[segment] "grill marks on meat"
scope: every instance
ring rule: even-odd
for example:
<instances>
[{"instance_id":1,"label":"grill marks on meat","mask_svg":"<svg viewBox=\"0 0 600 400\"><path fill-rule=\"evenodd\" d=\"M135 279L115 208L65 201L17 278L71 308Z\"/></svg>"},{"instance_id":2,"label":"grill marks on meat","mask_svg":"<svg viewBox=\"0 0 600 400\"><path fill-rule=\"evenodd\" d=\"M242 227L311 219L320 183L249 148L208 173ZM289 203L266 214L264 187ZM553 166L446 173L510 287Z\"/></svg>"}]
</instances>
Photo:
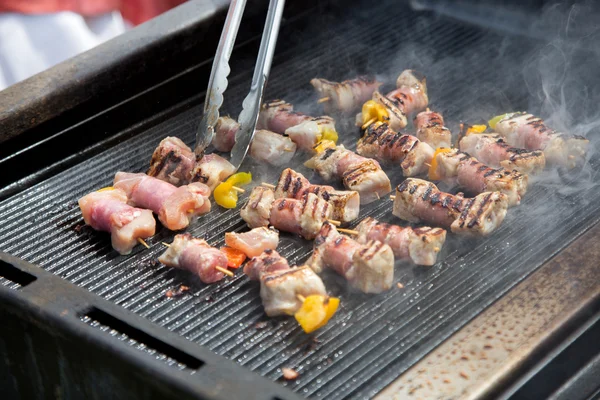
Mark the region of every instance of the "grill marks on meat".
<instances>
[{"instance_id":1,"label":"grill marks on meat","mask_svg":"<svg viewBox=\"0 0 600 400\"><path fill-rule=\"evenodd\" d=\"M235 144L235 136L241 125L235 120L227 116L219 117L215 126L215 134L212 140L212 144L217 151L224 152L230 152Z\"/></svg>"},{"instance_id":2,"label":"grill marks on meat","mask_svg":"<svg viewBox=\"0 0 600 400\"><path fill-rule=\"evenodd\" d=\"M352 111L359 107L372 96L373 92L377 90L382 83L377 81L373 78L361 76L354 79L348 80L341 82L334 82L319 78L315 78L310 81L311 85L316 89L320 97L330 97L324 104L326 112L335 112L335 111L347 113Z\"/></svg>"},{"instance_id":3,"label":"grill marks on meat","mask_svg":"<svg viewBox=\"0 0 600 400\"><path fill-rule=\"evenodd\" d=\"M180 186L189 182L190 174L195 164L195 156L191 149L182 141L176 137L168 137L163 139L153 153L148 174L149 175L170 183L176 186Z\"/></svg>"},{"instance_id":4,"label":"grill marks on meat","mask_svg":"<svg viewBox=\"0 0 600 400\"><path fill-rule=\"evenodd\" d=\"M488 191L499 192L505 194L508 198L509 206L514 206L520 204L521 197L526 193L528 182L528 177L515 170L510 171L503 168L491 168L465 153L453 148L451 152L437 153L436 159L438 168L437 173L446 180L450 180L454 181L468 192L474 194L479 194Z\"/></svg>"},{"instance_id":5,"label":"grill marks on meat","mask_svg":"<svg viewBox=\"0 0 600 400\"><path fill-rule=\"evenodd\" d=\"M200 183L193 183L179 187L142 173L135 173L117 172L114 179L114 187L123 190L127 195L129 204L150 210L158 215L159 219L164 226L171 230L178 230L186 228L194 218L210 211L211 207L209 197L211 192L207 185Z\"/></svg>"},{"instance_id":6,"label":"grill marks on meat","mask_svg":"<svg viewBox=\"0 0 600 400\"><path fill-rule=\"evenodd\" d=\"M345 278L354 287L366 293L380 293L390 288L393 282L394 264L394 255L390 246L379 241L369 240L362 244L347 236L341 235L331 223L325 222L315 239L313 254L307 263L315 272L319 273L326 267L330 268Z\"/></svg>"},{"instance_id":7,"label":"grill marks on meat","mask_svg":"<svg viewBox=\"0 0 600 400\"><path fill-rule=\"evenodd\" d=\"M523 112L508 114L501 120L497 123L495 128L498 133L506 138L507 142L516 147L521 147L530 150L542 150L547 161L551 164L569 168L573 168L584 163L589 143L589 140L582 137L563 134L555 131L546 126L543 120L531 114Z\"/></svg>"},{"instance_id":8,"label":"grill marks on meat","mask_svg":"<svg viewBox=\"0 0 600 400\"><path fill-rule=\"evenodd\" d=\"M369 126L366 131L364 136L360 139L357 145L357 151L360 155L377 159L379 161L390 164L399 164L401 167L405 176L413 176L425 171L427 167L424 163L430 163L433 155L434 151L429 145L420 141L415 136L398 133L389 128L388 124L382 123L374 123Z\"/></svg>"},{"instance_id":9,"label":"grill marks on meat","mask_svg":"<svg viewBox=\"0 0 600 400\"><path fill-rule=\"evenodd\" d=\"M275 250L268 249L259 255L250 259L243 268L243 272L252 280L259 280L263 274L290 269L288 261Z\"/></svg>"},{"instance_id":10,"label":"grill marks on meat","mask_svg":"<svg viewBox=\"0 0 600 400\"><path fill-rule=\"evenodd\" d=\"M265 129L280 134L284 134L287 129L300 124L305 121L309 121L313 117L297 112L293 112L293 105L282 100L275 100L264 103L262 106L257 125L257 129Z\"/></svg>"},{"instance_id":11,"label":"grill marks on meat","mask_svg":"<svg viewBox=\"0 0 600 400\"><path fill-rule=\"evenodd\" d=\"M497 192L484 192L473 198L468 199L442 192L432 183L420 179L408 178L397 187L393 208L393 214L400 218L410 222L422 222L451 229L453 233L469 235L488 235L500 226L506 214L509 200L505 194Z\"/></svg>"},{"instance_id":12,"label":"grill marks on meat","mask_svg":"<svg viewBox=\"0 0 600 400\"><path fill-rule=\"evenodd\" d=\"M155 221L151 211L133 207L127 204L127 196L123 190L117 189L109 190L90 193L79 199L78 203L82 213L85 223L96 230L110 232L111 236L112 247L118 252L123 255L129 254L134 247L138 244L138 238L146 238L154 235L155 231Z\"/></svg>"},{"instance_id":13,"label":"grill marks on meat","mask_svg":"<svg viewBox=\"0 0 600 400\"><path fill-rule=\"evenodd\" d=\"M424 110L428 104L428 99L426 81L425 76L414 70L404 70L397 79L396 83L397 89L387 94L387 97L395 101L399 109L406 115Z\"/></svg>"},{"instance_id":14,"label":"grill marks on meat","mask_svg":"<svg viewBox=\"0 0 600 400\"><path fill-rule=\"evenodd\" d=\"M266 130L257 130L254 135L250 149L250 156L257 161L267 163L276 166L280 166L288 164L292 160L297 148L297 146L289 137Z\"/></svg>"},{"instance_id":15,"label":"grill marks on meat","mask_svg":"<svg viewBox=\"0 0 600 400\"><path fill-rule=\"evenodd\" d=\"M225 277L223 273L214 268L219 267L225 268L227 265L227 258L222 252L208 244L205 240L194 238L189 234L179 234L175 236L169 248L160 256L158 260L165 265L176 268L184 269L196 275L205 283L213 283L218 281Z\"/></svg>"},{"instance_id":16,"label":"grill marks on meat","mask_svg":"<svg viewBox=\"0 0 600 400\"><path fill-rule=\"evenodd\" d=\"M379 241L390 246L394 254L395 260L409 260L418 265L430 266L436 264L437 256L444 244L446 237L446 231L440 228L422 227L418 228L404 227L380 222L371 217L367 217L355 228L359 233L356 239L359 243L366 243L370 241Z\"/></svg>"},{"instance_id":17,"label":"grill marks on meat","mask_svg":"<svg viewBox=\"0 0 600 400\"><path fill-rule=\"evenodd\" d=\"M255 257L267 250L275 250L279 243L279 234L277 230L264 227L258 227L246 232L241 233L229 232L225 233L225 241L226 245L241 251L249 257Z\"/></svg>"},{"instance_id":18,"label":"grill marks on meat","mask_svg":"<svg viewBox=\"0 0 600 400\"><path fill-rule=\"evenodd\" d=\"M271 214L271 208L275 198L274 193L271 189L261 186L257 186L252 191L246 204L241 209L240 214L243 220L252 228L268 226Z\"/></svg>"},{"instance_id":19,"label":"grill marks on meat","mask_svg":"<svg viewBox=\"0 0 600 400\"><path fill-rule=\"evenodd\" d=\"M417 138L423 142L429 144L434 149L442 147L451 147L452 141L451 142L452 136L450 130L444 126L444 121L442 115L433 111L425 111L418 113L414 120L414 124L417 131Z\"/></svg>"},{"instance_id":20,"label":"grill marks on meat","mask_svg":"<svg viewBox=\"0 0 600 400\"><path fill-rule=\"evenodd\" d=\"M389 179L378 163L374 160L363 157L347 149L341 145L333 149L328 149L316 155L304 164L313 169L325 180L331 180L335 177L341 178L346 188L360 193L360 204L367 204L378 199L391 191L391 185Z\"/></svg>"},{"instance_id":21,"label":"grill marks on meat","mask_svg":"<svg viewBox=\"0 0 600 400\"><path fill-rule=\"evenodd\" d=\"M216 154L209 154L201 158L196 164L191 173L191 181L203 183L209 187L211 191L215 189L218 184L225 180L235 172L235 167L228 161L222 157Z\"/></svg>"}]
</instances>

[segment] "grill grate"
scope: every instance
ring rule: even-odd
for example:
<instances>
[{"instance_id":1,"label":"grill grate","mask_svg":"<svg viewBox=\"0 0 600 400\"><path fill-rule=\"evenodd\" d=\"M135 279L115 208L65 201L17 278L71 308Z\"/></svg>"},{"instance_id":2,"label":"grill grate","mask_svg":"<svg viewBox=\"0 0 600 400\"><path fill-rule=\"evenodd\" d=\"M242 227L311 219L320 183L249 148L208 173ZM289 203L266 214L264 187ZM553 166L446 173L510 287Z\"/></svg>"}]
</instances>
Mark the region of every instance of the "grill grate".
<instances>
[{"instance_id":1,"label":"grill grate","mask_svg":"<svg viewBox=\"0 0 600 400\"><path fill-rule=\"evenodd\" d=\"M37 264L54 273L265 376L278 381L307 396L334 399L347 397L362 398L375 394L446 337L521 280L599 219L598 204L585 200L599 195L599 185L583 185L569 193L561 190L556 177L532 186L520 207L511 210L503 226L491 238L476 240L449 238L440 264L428 269L397 265L396 280L405 286L377 296L367 296L349 290L338 276L326 273L324 279L329 291L342 297L342 307L334 319L314 336L304 335L291 318L267 319L262 310L257 286L238 273L234 278L207 287L186 273L161 266L155 260L164 249L160 242L172 240L172 233L162 229L149 242L151 250L138 246L128 258L111 251L109 238L84 226L76 201L81 195L110 184L116 170L145 171L152 151L165 135L179 136L189 144L193 139L199 108L185 112L10 199L0 203L0 250ZM495 52L504 41L503 37L426 14L417 14L404 7L364 1L351 10L342 9L313 18L303 33L284 31L270 79L267 96L284 98L315 114L314 97L307 82L316 75L338 79L369 71L389 71L386 82L393 82L397 73L408 66L420 69L427 73L433 107L445 113L452 129L461 118L477 119L501 110L526 106L527 95L517 83L518 67L530 47L522 41L510 49L514 66L512 71ZM216 207L187 230L219 246L226 231L245 229L237 210L223 210ZM283 234L279 251L293 263L302 263L310 253L312 243ZM361 216L371 215L385 221L400 223L391 216L391 200L383 199L362 209ZM247 71L233 75L227 98L240 103L251 73ZM358 134L347 118L340 123L344 144L353 149ZM292 367L301 374L295 382L282 381L280 367ZM172 299L165 296L165 291L186 283L192 290ZM278 177L264 167L248 164L249 169L263 173L260 180L273 181ZM403 179L396 170L389 173L394 185ZM311 178L311 174L301 166L303 156L297 156L298 169ZM88 323L105 327L86 318ZM551 203L552 209L540 208Z\"/></svg>"}]
</instances>

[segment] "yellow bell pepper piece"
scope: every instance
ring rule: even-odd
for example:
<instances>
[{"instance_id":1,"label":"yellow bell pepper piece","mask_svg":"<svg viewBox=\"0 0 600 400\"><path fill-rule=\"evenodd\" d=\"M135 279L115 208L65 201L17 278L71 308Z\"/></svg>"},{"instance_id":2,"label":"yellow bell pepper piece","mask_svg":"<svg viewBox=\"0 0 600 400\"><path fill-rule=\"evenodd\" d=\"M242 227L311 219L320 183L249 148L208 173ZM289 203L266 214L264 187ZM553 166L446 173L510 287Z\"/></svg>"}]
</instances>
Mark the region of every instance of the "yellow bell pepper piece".
<instances>
[{"instance_id":1,"label":"yellow bell pepper piece","mask_svg":"<svg viewBox=\"0 0 600 400\"><path fill-rule=\"evenodd\" d=\"M326 128L321 131L321 136L320 134L319 142L326 140L330 141L336 144L338 140L338 134L335 130Z\"/></svg>"},{"instance_id":2,"label":"yellow bell pepper piece","mask_svg":"<svg viewBox=\"0 0 600 400\"><path fill-rule=\"evenodd\" d=\"M338 309L340 300L338 298L321 296L319 295L313 295L306 297L301 307L295 314L295 318L306 333L310 333L324 326L328 322Z\"/></svg>"},{"instance_id":3,"label":"yellow bell pepper piece","mask_svg":"<svg viewBox=\"0 0 600 400\"><path fill-rule=\"evenodd\" d=\"M97 190L97 192L101 192L115 190L115 188L111 186L107 186L109 187L100 188L102 189Z\"/></svg>"},{"instance_id":4,"label":"yellow bell pepper piece","mask_svg":"<svg viewBox=\"0 0 600 400\"><path fill-rule=\"evenodd\" d=\"M476 133L482 133L486 130L487 126L484 124L480 125L474 125L470 126L467 130L467 134Z\"/></svg>"},{"instance_id":5,"label":"yellow bell pepper piece","mask_svg":"<svg viewBox=\"0 0 600 400\"><path fill-rule=\"evenodd\" d=\"M225 208L231 209L236 207L238 198L237 191L232 186L238 186L245 185L251 182L252 178L251 173L240 172L231 176L224 182L223 182L216 187L213 193L214 199L217 204Z\"/></svg>"},{"instance_id":6,"label":"yellow bell pepper piece","mask_svg":"<svg viewBox=\"0 0 600 400\"><path fill-rule=\"evenodd\" d=\"M334 148L336 147L336 143L330 140L321 140L317 145L313 147L313 149L316 153L320 153L324 151L329 148Z\"/></svg>"},{"instance_id":7,"label":"yellow bell pepper piece","mask_svg":"<svg viewBox=\"0 0 600 400\"><path fill-rule=\"evenodd\" d=\"M389 115L385 107L378 103L373 100L369 100L363 104L362 109L362 123L365 124L369 121L375 119L376 121L383 122L387 121L389 119Z\"/></svg>"},{"instance_id":8,"label":"yellow bell pepper piece","mask_svg":"<svg viewBox=\"0 0 600 400\"><path fill-rule=\"evenodd\" d=\"M494 130L496 129L496 124L506 117L510 115L512 113L507 113L505 114L499 115L494 117L488 121L489 126Z\"/></svg>"},{"instance_id":9,"label":"yellow bell pepper piece","mask_svg":"<svg viewBox=\"0 0 600 400\"><path fill-rule=\"evenodd\" d=\"M438 169L438 163L437 158L438 154L450 152L453 149L447 148L438 148L434 153L429 169L428 174L430 180L441 180L443 177L439 174Z\"/></svg>"}]
</instances>

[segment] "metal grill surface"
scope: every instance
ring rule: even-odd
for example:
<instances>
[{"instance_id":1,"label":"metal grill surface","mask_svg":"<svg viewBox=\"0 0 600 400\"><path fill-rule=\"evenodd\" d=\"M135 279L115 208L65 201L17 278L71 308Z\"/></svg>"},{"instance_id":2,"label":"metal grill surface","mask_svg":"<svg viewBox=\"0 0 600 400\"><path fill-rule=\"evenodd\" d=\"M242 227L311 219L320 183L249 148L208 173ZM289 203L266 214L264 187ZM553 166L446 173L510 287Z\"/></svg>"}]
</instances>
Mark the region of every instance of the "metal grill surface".
<instances>
[{"instance_id":1,"label":"metal grill surface","mask_svg":"<svg viewBox=\"0 0 600 400\"><path fill-rule=\"evenodd\" d=\"M599 219L599 203L586 201L599 195L594 175L554 176L532 184L520 207L511 209L502 227L489 238L466 240L450 237L438 264L428 269L396 263L395 281L404 284L378 296L366 296L349 289L339 277L325 272L324 280L330 292L342 298L341 310L329 324L312 336L305 335L291 318L267 319L263 312L256 283L248 281L239 270L234 278L206 286L187 273L161 266L156 260L174 234L162 228L149 240L150 250L137 246L130 256L120 256L112 250L108 236L85 227L76 200L91 191L111 184L115 171L145 171L154 147L167 135L178 136L191 145L200 109L195 107L153 127L138 135L1 203L0 208L0 250L27 260L179 334L258 373L278 381L305 396L333 399L348 397L363 398L375 394L453 332L515 285ZM513 70L497 49L507 45L504 37L424 13L416 13L403 6L390 7L384 3L364 2L350 10L344 9L311 18L301 33L285 27L270 79L267 95L293 101L301 111L318 113L308 80L316 75L341 81L358 73L375 72L392 84L402 68L418 68L427 74L432 108L442 111L453 130L461 119L468 118L474 122L498 112L528 107L519 77L519 63L528 55L525 40L507 49L514 64ZM225 232L246 230L237 210L223 210L216 206L186 231L221 246ZM301 264L310 254L312 243L283 233L279 250L293 264ZM361 218L370 215L384 221L402 223L391 215L391 200L382 199L361 209ZM239 104L249 81L249 71L233 75L227 99ZM347 147L354 148L359 133L351 124L352 117L338 118L342 138ZM247 166L260 180L274 182L280 172L248 162ZM295 382L285 382L281 377L281 367L294 367L301 375ZM167 298L164 293L185 283L191 289L177 297ZM317 183L319 179L301 166L308 156L296 155L297 168ZM394 186L403 180L398 170L388 170ZM563 190L573 184L578 181L576 190ZM10 281L0 280L0 284L13 285ZM580 184L583 176L589 184Z\"/></svg>"}]
</instances>

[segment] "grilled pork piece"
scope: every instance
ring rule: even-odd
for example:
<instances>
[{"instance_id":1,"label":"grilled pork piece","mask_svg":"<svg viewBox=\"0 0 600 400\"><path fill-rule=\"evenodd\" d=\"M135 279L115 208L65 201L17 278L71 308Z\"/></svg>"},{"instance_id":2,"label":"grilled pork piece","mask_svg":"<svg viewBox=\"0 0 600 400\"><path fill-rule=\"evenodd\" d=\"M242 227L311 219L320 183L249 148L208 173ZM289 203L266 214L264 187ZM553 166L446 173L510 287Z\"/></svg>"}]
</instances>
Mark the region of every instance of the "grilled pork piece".
<instances>
[{"instance_id":1,"label":"grilled pork piece","mask_svg":"<svg viewBox=\"0 0 600 400\"><path fill-rule=\"evenodd\" d=\"M265 129L276 133L283 134L289 128L300 124L305 121L309 121L313 118L304 114L293 111L293 105L282 100L273 100L262 105L256 129Z\"/></svg>"},{"instance_id":2,"label":"grilled pork piece","mask_svg":"<svg viewBox=\"0 0 600 400\"><path fill-rule=\"evenodd\" d=\"M249 257L256 257L268 249L273 250L277 248L279 241L279 234L277 230L264 227L258 227L246 232L241 233L229 232L225 233L225 241L226 245L241 251Z\"/></svg>"},{"instance_id":3,"label":"grilled pork piece","mask_svg":"<svg viewBox=\"0 0 600 400\"><path fill-rule=\"evenodd\" d=\"M513 146L520 147L530 150L543 150L546 159L550 164L573 168L578 165L582 165L585 160L589 140L581 136L571 136L561 133L555 131L546 126L542 119L528 113L522 112L506 114L501 120L497 122L494 129L501 135L505 137L507 142Z\"/></svg>"},{"instance_id":4,"label":"grilled pork piece","mask_svg":"<svg viewBox=\"0 0 600 400\"><path fill-rule=\"evenodd\" d=\"M373 202L391 191L391 185L389 179L377 161L363 157L349 150L345 149L343 144L334 148L329 148L316 155L305 163L307 167L315 170L324 179L329 181L337 177L342 179L345 187L350 190L357 191L360 195L360 204L367 204Z\"/></svg>"},{"instance_id":5,"label":"grilled pork piece","mask_svg":"<svg viewBox=\"0 0 600 400\"><path fill-rule=\"evenodd\" d=\"M508 199L506 195L498 192L487 192L480 194L473 198L465 198L459 195L454 195L442 192L432 183L420 179L408 178L397 187L393 207L393 215L412 223L423 222L451 229L453 233L469 235L488 235L500 226L506 214L508 205Z\"/></svg>"},{"instance_id":6,"label":"grilled pork piece","mask_svg":"<svg viewBox=\"0 0 600 400\"><path fill-rule=\"evenodd\" d=\"M306 239L311 240L317 235L322 224L331 217L331 207L328 202L311 193L306 193L301 200L285 198L281 199L276 199L273 203L271 210L270 224L280 230L301 235Z\"/></svg>"},{"instance_id":7,"label":"grilled pork piece","mask_svg":"<svg viewBox=\"0 0 600 400\"><path fill-rule=\"evenodd\" d=\"M306 266L302 266L268 273L263 273L260 277L261 286L260 293L265 312L269 317L284 315L293 315L302 306L302 302L299 300L298 295L306 297L312 295L327 296L325 287L321 279L313 270Z\"/></svg>"},{"instance_id":8,"label":"grilled pork piece","mask_svg":"<svg viewBox=\"0 0 600 400\"><path fill-rule=\"evenodd\" d=\"M436 112L427 110L419 113L414 120L414 124L417 131L417 138L423 142L429 144L434 149L442 147L451 148L451 133L449 129L444 126L444 121L442 115Z\"/></svg>"},{"instance_id":9,"label":"grilled pork piece","mask_svg":"<svg viewBox=\"0 0 600 400\"><path fill-rule=\"evenodd\" d=\"M520 148L513 147L507 143L503 137L497 134L475 133L470 133L461 138L459 142L459 146L460 150L473 156L487 165L494 167L502 167L508 170L516 170L524 174L535 174L541 172L544 168L546 163L543 151L531 151Z\"/></svg>"},{"instance_id":10,"label":"grilled pork piece","mask_svg":"<svg viewBox=\"0 0 600 400\"><path fill-rule=\"evenodd\" d=\"M242 271L252 280L259 280L263 273L270 273L283 270L286 270L290 268L287 260L283 257L275 250L268 249L258 256L254 257L247 262Z\"/></svg>"},{"instance_id":11,"label":"grilled pork piece","mask_svg":"<svg viewBox=\"0 0 600 400\"><path fill-rule=\"evenodd\" d=\"M265 162L274 166L280 166L288 164L292 159L296 151L297 147L295 143L289 137L266 130L257 130L254 135L250 149L250 154L252 158L260 162Z\"/></svg>"},{"instance_id":12,"label":"grilled pork piece","mask_svg":"<svg viewBox=\"0 0 600 400\"><path fill-rule=\"evenodd\" d=\"M373 78L363 77L359 77L354 79L344 81L340 83L318 78L315 78L310 81L311 85L316 89L320 97L329 97L328 101L324 102L326 112L338 111L343 112L350 112L359 107L370 98L373 93L382 83L377 81Z\"/></svg>"},{"instance_id":13,"label":"grilled pork piece","mask_svg":"<svg viewBox=\"0 0 600 400\"><path fill-rule=\"evenodd\" d=\"M378 161L390 164L399 164L402 169L405 176L414 176L427 170L426 162L430 164L434 151L428 144L420 141L415 136L398 133L390 129L387 124L377 122L370 125L367 129L363 137L358 141L357 148L357 153L363 156L377 159Z\"/></svg>"},{"instance_id":14,"label":"grilled pork piece","mask_svg":"<svg viewBox=\"0 0 600 400\"><path fill-rule=\"evenodd\" d=\"M169 183L147 175L143 173L137 173L117 172L114 179L114 187L123 190L127 195L129 204L150 210L157 214L161 223L170 230L178 230L186 228L195 217L210 211L211 205L209 198L211 192L208 186L201 183L192 183L178 188Z\"/></svg>"},{"instance_id":15,"label":"grilled pork piece","mask_svg":"<svg viewBox=\"0 0 600 400\"><path fill-rule=\"evenodd\" d=\"M313 254L307 263L315 272L319 273L326 267L330 268L348 280L352 286L366 293L380 293L390 288L393 282L394 264L394 257L392 249L387 244L370 240L362 244L345 235L341 235L331 223L325 221L315 240Z\"/></svg>"},{"instance_id":16,"label":"grilled pork piece","mask_svg":"<svg viewBox=\"0 0 600 400\"><path fill-rule=\"evenodd\" d=\"M409 260L418 265L432 266L436 263L437 256L445 242L446 236L446 230L439 228L421 227L417 228L405 227L380 222L371 217L367 217L355 228L359 233L356 239L359 243L367 243L370 241L379 241L390 246L394 254L395 260Z\"/></svg>"},{"instance_id":17,"label":"grilled pork piece","mask_svg":"<svg viewBox=\"0 0 600 400\"><path fill-rule=\"evenodd\" d=\"M388 120L386 122L392 130L399 131L407 126L407 118L399 101L397 100L391 99L383 95L379 91L375 91L373 94L372 100L383 106L387 112L388 116ZM362 126L362 113L360 120L361 121L360 126Z\"/></svg>"},{"instance_id":18,"label":"grilled pork piece","mask_svg":"<svg viewBox=\"0 0 600 400\"><path fill-rule=\"evenodd\" d=\"M468 193L474 194L478 194L489 191L504 193L508 198L508 202L509 206L519 205L522 197L526 192L528 183L528 176L522 174L515 170L510 171L503 168L493 169L480 162L475 158L466 153L462 152L457 149L453 149L447 152L438 152L436 155L436 161L433 165L437 166L435 174L439 179L452 181L465 188Z\"/></svg>"},{"instance_id":19,"label":"grilled pork piece","mask_svg":"<svg viewBox=\"0 0 600 400\"><path fill-rule=\"evenodd\" d=\"M396 83L397 89L387 94L387 97L393 100L397 101L398 108L406 115L418 112L424 110L428 104L428 99L426 82L426 78L421 74L414 70L404 70L397 79Z\"/></svg>"},{"instance_id":20,"label":"grilled pork piece","mask_svg":"<svg viewBox=\"0 0 600 400\"><path fill-rule=\"evenodd\" d=\"M146 238L154 235L155 231L155 221L151 211L132 207L127 204L127 196L124 191L117 189L99 191L88 194L83 197L78 201L85 223L94 229L111 233L111 237L112 247L118 252L123 255L129 254L138 242L138 238Z\"/></svg>"},{"instance_id":21,"label":"grilled pork piece","mask_svg":"<svg viewBox=\"0 0 600 400\"><path fill-rule=\"evenodd\" d=\"M211 191L215 189L218 184L225 180L235 172L235 167L228 161L222 157L216 154L207 154L198 161L191 173L191 182L199 182L203 183L209 187Z\"/></svg>"},{"instance_id":22,"label":"grilled pork piece","mask_svg":"<svg viewBox=\"0 0 600 400\"><path fill-rule=\"evenodd\" d=\"M335 121L333 118L326 116L320 116L322 117L311 118L291 127L290 127L285 130L285 134L289 136L292 141L297 144L297 147L305 151L313 151L313 147L318 144L327 132L336 132Z\"/></svg>"},{"instance_id":23,"label":"grilled pork piece","mask_svg":"<svg viewBox=\"0 0 600 400\"><path fill-rule=\"evenodd\" d=\"M357 218L360 210L360 197L357 191L339 191L330 186L324 185L313 185L301 174L287 167L281 174L275 192L275 198L292 198L299 199L307 193L310 192L329 202L332 207L332 218L344 222L349 222Z\"/></svg>"},{"instance_id":24,"label":"grilled pork piece","mask_svg":"<svg viewBox=\"0 0 600 400\"><path fill-rule=\"evenodd\" d=\"M235 120L227 116L219 118L215 126L215 134L212 140L212 143L216 150L223 152L230 152L233 147L235 143L235 136L241 125Z\"/></svg>"},{"instance_id":25,"label":"grilled pork piece","mask_svg":"<svg viewBox=\"0 0 600 400\"><path fill-rule=\"evenodd\" d=\"M176 137L167 137L161 141L159 145L154 152L150 164L148 175L170 183L176 186L180 186L189 182L190 174L194 167L196 158L194 153L183 141Z\"/></svg>"},{"instance_id":26,"label":"grilled pork piece","mask_svg":"<svg viewBox=\"0 0 600 400\"><path fill-rule=\"evenodd\" d=\"M212 283L221 280L225 275L216 269L216 267L227 267L227 258L222 252L208 244L205 240L194 238L189 234L179 234L175 236L169 248L160 256L158 260L165 265L173 267L187 270L195 274L205 283Z\"/></svg>"},{"instance_id":27,"label":"grilled pork piece","mask_svg":"<svg viewBox=\"0 0 600 400\"><path fill-rule=\"evenodd\" d=\"M250 228L263 227L268 226L271 213L271 208L275 198L272 190L262 186L257 186L252 191L246 204L241 209L240 214L243 220L248 224Z\"/></svg>"}]
</instances>

